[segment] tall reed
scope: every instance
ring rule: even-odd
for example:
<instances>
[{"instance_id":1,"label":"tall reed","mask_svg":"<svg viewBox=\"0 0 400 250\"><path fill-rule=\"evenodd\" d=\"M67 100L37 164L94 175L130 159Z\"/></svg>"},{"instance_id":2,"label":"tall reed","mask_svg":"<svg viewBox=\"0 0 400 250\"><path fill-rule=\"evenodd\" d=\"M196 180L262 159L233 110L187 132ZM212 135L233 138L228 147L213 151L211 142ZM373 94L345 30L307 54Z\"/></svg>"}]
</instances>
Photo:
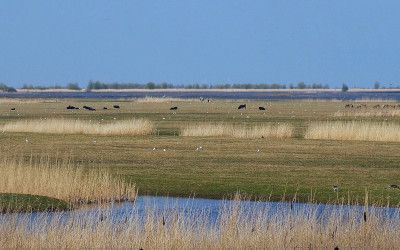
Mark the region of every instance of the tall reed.
<instances>
[{"instance_id":1,"label":"tall reed","mask_svg":"<svg viewBox=\"0 0 400 250\"><path fill-rule=\"evenodd\" d=\"M330 122L318 122L310 124L306 132L304 137L307 139L316 139L339 140L349 140L372 141L377 141L400 142L400 124L390 123L364 122L359 121L346 122L338 121Z\"/></svg>"},{"instance_id":2,"label":"tall reed","mask_svg":"<svg viewBox=\"0 0 400 250\"><path fill-rule=\"evenodd\" d=\"M20 161L3 159L0 163L0 193L17 193L41 195L52 197L64 200L71 204L94 203L128 200L134 200L136 196L135 185L127 183L123 178L119 177L113 176L107 171L93 170L86 170L81 167L74 166L70 163L66 161L52 162L49 160L40 160L27 163L21 160Z\"/></svg>"},{"instance_id":3,"label":"tall reed","mask_svg":"<svg viewBox=\"0 0 400 250\"><path fill-rule=\"evenodd\" d=\"M111 135L145 135L152 134L155 128L154 125L151 121L143 119L136 119L103 123L81 120L59 119L43 119L41 120L25 120L9 122L0 127L0 130L4 132L22 132L41 133L64 134L88 134Z\"/></svg>"},{"instance_id":4,"label":"tall reed","mask_svg":"<svg viewBox=\"0 0 400 250\"><path fill-rule=\"evenodd\" d=\"M236 125L226 124L198 124L194 125L189 125L181 130L181 135L184 136L214 137L223 137L246 138L289 138L293 136L293 127L288 124L265 125L247 126Z\"/></svg>"}]
</instances>

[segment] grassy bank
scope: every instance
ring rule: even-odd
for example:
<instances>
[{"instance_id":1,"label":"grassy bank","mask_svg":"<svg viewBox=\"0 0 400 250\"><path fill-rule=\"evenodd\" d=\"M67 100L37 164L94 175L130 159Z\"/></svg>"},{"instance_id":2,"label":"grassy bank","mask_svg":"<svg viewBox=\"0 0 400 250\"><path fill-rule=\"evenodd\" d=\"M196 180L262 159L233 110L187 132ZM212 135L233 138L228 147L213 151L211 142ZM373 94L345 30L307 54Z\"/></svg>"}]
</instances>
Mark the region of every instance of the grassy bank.
<instances>
[{"instance_id":1,"label":"grassy bank","mask_svg":"<svg viewBox=\"0 0 400 250\"><path fill-rule=\"evenodd\" d=\"M393 184L399 185L400 142L380 141L333 140L313 140L303 138L311 123L328 122L343 122L380 123L384 122L400 126L400 117L396 116L383 117L335 116L338 111L347 111L344 107L348 102L334 101L278 101L212 100L208 103L197 100L169 100L165 102L148 100L142 102L127 100L104 101L100 100L56 100L50 103L39 100L27 103L12 103L3 102L0 108L0 125L23 120L33 120L54 118L109 123L134 119L146 119L154 124L155 133L150 135L129 136L116 134L110 135L86 134L54 134L23 132L8 132L0 133L0 149L7 157L28 160L32 156L37 158L46 153L52 160L67 155L72 163L78 164L86 170L101 168L129 182L136 183L139 193L178 196L195 195L199 197L219 198L233 194L238 190L254 196L279 199L284 195L288 197L296 196L306 201L310 199L326 202L350 196L354 199L362 199L365 189L369 190L372 200L395 205L400 202L400 190L389 187ZM222 136L180 136L182 128L194 125L207 124L226 124L234 128L249 128L279 124L289 124L292 128L292 137L279 139L269 138L239 138L226 134ZM372 112L374 105L396 104L389 101L378 102L365 100L357 103L368 105L363 110ZM80 107L87 105L96 108L94 112L82 110L65 110L69 104ZM247 110L237 110L238 104L247 103ZM101 109L119 104L120 109ZM269 107L266 111L257 110L259 106ZM333 190L334 184L340 187L338 193ZM173 105L179 109L175 112L169 110Z\"/></svg>"},{"instance_id":2,"label":"grassy bank","mask_svg":"<svg viewBox=\"0 0 400 250\"><path fill-rule=\"evenodd\" d=\"M0 213L28 212L39 211L58 211L67 210L71 207L67 202L57 199L45 196L34 195L26 194L4 193L0 193Z\"/></svg>"}]
</instances>

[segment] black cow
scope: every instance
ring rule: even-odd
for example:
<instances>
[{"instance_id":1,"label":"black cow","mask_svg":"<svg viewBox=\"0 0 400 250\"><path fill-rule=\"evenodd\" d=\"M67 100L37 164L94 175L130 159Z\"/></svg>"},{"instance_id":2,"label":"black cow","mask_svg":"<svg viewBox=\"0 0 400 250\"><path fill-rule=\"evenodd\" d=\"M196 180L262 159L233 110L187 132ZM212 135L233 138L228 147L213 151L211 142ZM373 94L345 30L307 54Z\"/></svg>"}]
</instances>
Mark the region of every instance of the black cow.
<instances>
[{"instance_id":1,"label":"black cow","mask_svg":"<svg viewBox=\"0 0 400 250\"><path fill-rule=\"evenodd\" d=\"M114 105L112 106L116 109L119 109L121 107L118 105Z\"/></svg>"},{"instance_id":2,"label":"black cow","mask_svg":"<svg viewBox=\"0 0 400 250\"><path fill-rule=\"evenodd\" d=\"M12 111L17 110L15 108L11 108Z\"/></svg>"},{"instance_id":3,"label":"black cow","mask_svg":"<svg viewBox=\"0 0 400 250\"><path fill-rule=\"evenodd\" d=\"M103 110L107 110L108 108L107 107L103 107Z\"/></svg>"},{"instance_id":4,"label":"black cow","mask_svg":"<svg viewBox=\"0 0 400 250\"><path fill-rule=\"evenodd\" d=\"M96 109L93 108L88 106L83 106L84 109L91 111L95 111Z\"/></svg>"},{"instance_id":5,"label":"black cow","mask_svg":"<svg viewBox=\"0 0 400 250\"><path fill-rule=\"evenodd\" d=\"M66 109L71 110L79 109L80 108L70 105L66 107Z\"/></svg>"},{"instance_id":6,"label":"black cow","mask_svg":"<svg viewBox=\"0 0 400 250\"><path fill-rule=\"evenodd\" d=\"M170 110L177 110L179 108L176 106L172 107L171 106Z\"/></svg>"},{"instance_id":7,"label":"black cow","mask_svg":"<svg viewBox=\"0 0 400 250\"><path fill-rule=\"evenodd\" d=\"M266 110L266 108L261 106L260 105L259 110Z\"/></svg>"},{"instance_id":8,"label":"black cow","mask_svg":"<svg viewBox=\"0 0 400 250\"><path fill-rule=\"evenodd\" d=\"M346 103L345 108L354 108L354 105L352 104L347 104Z\"/></svg>"},{"instance_id":9,"label":"black cow","mask_svg":"<svg viewBox=\"0 0 400 250\"><path fill-rule=\"evenodd\" d=\"M239 110L242 109L246 109L246 104L242 104L241 105L240 104L238 108Z\"/></svg>"}]
</instances>

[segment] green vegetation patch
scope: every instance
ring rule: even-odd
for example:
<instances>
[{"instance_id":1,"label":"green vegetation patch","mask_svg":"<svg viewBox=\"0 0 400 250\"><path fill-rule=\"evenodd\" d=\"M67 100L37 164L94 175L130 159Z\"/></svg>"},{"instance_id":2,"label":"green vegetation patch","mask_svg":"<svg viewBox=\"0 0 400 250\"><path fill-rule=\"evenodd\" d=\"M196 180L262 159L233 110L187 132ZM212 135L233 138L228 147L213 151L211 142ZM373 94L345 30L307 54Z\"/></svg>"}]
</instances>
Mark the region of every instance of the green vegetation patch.
<instances>
[{"instance_id":1,"label":"green vegetation patch","mask_svg":"<svg viewBox=\"0 0 400 250\"><path fill-rule=\"evenodd\" d=\"M0 213L11 212L24 212L47 211L58 211L67 210L71 207L67 202L54 198L43 196L38 195L22 194L6 193L2 193L0 196Z\"/></svg>"}]
</instances>

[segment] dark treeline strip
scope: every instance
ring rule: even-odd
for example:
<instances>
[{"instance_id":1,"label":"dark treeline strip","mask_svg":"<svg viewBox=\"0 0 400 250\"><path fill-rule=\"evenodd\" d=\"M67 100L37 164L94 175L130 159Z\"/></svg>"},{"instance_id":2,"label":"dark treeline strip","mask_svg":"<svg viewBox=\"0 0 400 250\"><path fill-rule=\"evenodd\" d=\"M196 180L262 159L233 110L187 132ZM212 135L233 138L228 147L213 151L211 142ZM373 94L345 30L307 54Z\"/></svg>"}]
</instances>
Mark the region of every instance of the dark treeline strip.
<instances>
[{"instance_id":1,"label":"dark treeline strip","mask_svg":"<svg viewBox=\"0 0 400 250\"><path fill-rule=\"evenodd\" d=\"M315 84L310 84L308 85L302 82L296 85L290 84L288 87L284 84L279 84L275 83L271 84L256 84L252 83L232 84L218 84L214 85L200 84L195 84L177 85L166 83L159 83L150 82L145 84L133 83L108 83L97 81L90 81L87 86L87 90L108 89L175 89L173 88L182 89L288 89L286 88L295 89L329 89L329 85Z\"/></svg>"},{"instance_id":2,"label":"dark treeline strip","mask_svg":"<svg viewBox=\"0 0 400 250\"><path fill-rule=\"evenodd\" d=\"M16 89L12 87L5 85L7 84L1 83L0 84L0 91L5 92L16 92Z\"/></svg>"},{"instance_id":3,"label":"dark treeline strip","mask_svg":"<svg viewBox=\"0 0 400 250\"><path fill-rule=\"evenodd\" d=\"M35 85L37 86L30 84L24 84L22 88L22 89L29 90L40 90L57 89L62 89L77 90L81 90L81 89L78 83L69 83L65 86L56 85L52 86L47 86Z\"/></svg>"}]
</instances>

